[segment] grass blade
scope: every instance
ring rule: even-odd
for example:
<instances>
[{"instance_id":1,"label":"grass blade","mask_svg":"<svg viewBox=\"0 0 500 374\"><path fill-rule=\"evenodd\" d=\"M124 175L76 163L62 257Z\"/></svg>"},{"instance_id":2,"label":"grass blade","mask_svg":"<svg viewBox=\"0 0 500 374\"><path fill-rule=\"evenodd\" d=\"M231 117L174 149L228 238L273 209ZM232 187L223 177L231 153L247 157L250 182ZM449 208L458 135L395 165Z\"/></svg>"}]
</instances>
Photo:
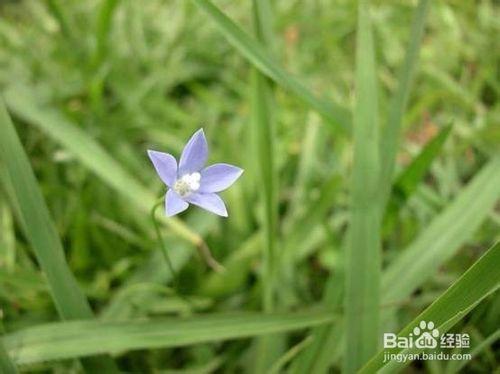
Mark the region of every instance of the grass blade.
<instances>
[{"instance_id":1,"label":"grass blade","mask_svg":"<svg viewBox=\"0 0 500 374\"><path fill-rule=\"evenodd\" d=\"M500 267L500 243L497 243L491 248L458 280L441 296L401 331L397 336L407 336L422 320L429 321L433 321L441 334L445 332L461 319L480 302L486 297L497 290L500 286L500 273L498 270ZM397 353L402 350L395 348L383 350L373 357L361 371L363 373L372 373L382 368L388 372L398 372L400 368L396 361L392 361L387 365L383 365L383 360L384 352ZM415 354L418 350L410 351Z\"/></svg>"},{"instance_id":2,"label":"grass blade","mask_svg":"<svg viewBox=\"0 0 500 374\"><path fill-rule=\"evenodd\" d=\"M383 131L380 147L381 153L381 180L380 178L382 210L384 207L390 193L394 171L396 155L399 142L400 132L402 126L402 122L412 84L412 80L419 55L421 41L424 30L425 22L428 11L430 0L420 0L413 21L409 44L406 54L404 63L399 74L399 81L398 88L391 101L387 125Z\"/></svg>"},{"instance_id":3,"label":"grass blade","mask_svg":"<svg viewBox=\"0 0 500 374\"><path fill-rule=\"evenodd\" d=\"M299 81L286 72L270 57L265 48L246 33L211 2L208 0L193 0L193 2L209 16L232 45L254 66L262 73L274 81L285 89L291 92L315 110L331 123L338 126L335 127L346 132L350 131L350 114L348 110L334 103L324 100L318 98Z\"/></svg>"},{"instance_id":4,"label":"grass blade","mask_svg":"<svg viewBox=\"0 0 500 374\"><path fill-rule=\"evenodd\" d=\"M86 356L102 353L153 348L177 347L201 343L220 341L230 339L239 339L300 329L328 322L334 317L330 313L320 312L304 312L300 313L255 314L226 314L194 317L186 319L170 319L162 320L113 322L81 321L41 325L13 333L2 338L6 348L17 364L24 364Z\"/></svg>"},{"instance_id":5,"label":"grass blade","mask_svg":"<svg viewBox=\"0 0 500 374\"><path fill-rule=\"evenodd\" d=\"M387 208L386 219L392 218L396 220L398 211L415 191L425 176L434 160L440 153L444 144L450 133L452 126L447 126L441 130L439 134L434 137L412 161L397 178L393 185L391 197Z\"/></svg>"},{"instance_id":6,"label":"grass blade","mask_svg":"<svg viewBox=\"0 0 500 374\"><path fill-rule=\"evenodd\" d=\"M377 351L379 327L379 290L381 266L380 261L380 217L378 205L379 152L377 121L377 94L375 64L368 1L360 1L358 12L357 46L356 53L356 79L357 101L354 116L354 154L351 199L351 220L346 268L345 320L346 342L346 351L344 359L344 371L348 373L355 372L370 357Z\"/></svg>"},{"instance_id":7,"label":"grass blade","mask_svg":"<svg viewBox=\"0 0 500 374\"><path fill-rule=\"evenodd\" d=\"M264 312L272 312L275 307L276 292L275 288L277 259L277 222L278 212L277 189L277 176L274 158L274 142L275 136L273 114L273 99L271 87L267 78L255 69L252 73L251 79L252 98L251 102L252 112L252 124L256 142L255 153L257 161L260 184L263 193L264 207L263 227L264 241L262 257L263 261L262 290L262 304ZM268 0L253 0L253 23L257 38L263 45L268 47L272 45L272 14ZM280 345L278 336L262 336L256 342L256 356L253 371L258 372L266 372L279 355Z\"/></svg>"},{"instance_id":8,"label":"grass blade","mask_svg":"<svg viewBox=\"0 0 500 374\"><path fill-rule=\"evenodd\" d=\"M439 155L446 140L451 130L451 126L447 126L441 130L439 134L433 138L410 164L398 177L394 183L393 193L405 201L411 196L426 174L435 158Z\"/></svg>"},{"instance_id":9,"label":"grass blade","mask_svg":"<svg viewBox=\"0 0 500 374\"><path fill-rule=\"evenodd\" d=\"M92 311L83 293L79 287L65 259L63 248L38 185L31 166L2 100L0 98L0 159L6 171L7 182L11 187L15 199L16 209L19 209L20 217L26 236L47 279L51 294L59 314L64 319L84 319L93 317ZM94 370L105 369L113 372L114 366L113 362L105 358L99 359L95 358L87 362L87 367Z\"/></svg>"},{"instance_id":10,"label":"grass blade","mask_svg":"<svg viewBox=\"0 0 500 374\"><path fill-rule=\"evenodd\" d=\"M278 374L285 371L285 367L295 356L312 342L312 336L307 336L307 337L292 347L284 354L273 364L269 370L268 374Z\"/></svg>"},{"instance_id":11,"label":"grass blade","mask_svg":"<svg viewBox=\"0 0 500 374\"><path fill-rule=\"evenodd\" d=\"M416 289L443 264L455 254L486 217L500 196L500 157L497 156L486 165L481 170L455 200L435 219L429 225L410 246L406 248L384 272L382 287L384 291L383 304L397 302L407 297Z\"/></svg>"},{"instance_id":12,"label":"grass blade","mask_svg":"<svg viewBox=\"0 0 500 374\"><path fill-rule=\"evenodd\" d=\"M255 153L258 159L261 184L264 198L264 220L265 244L264 259L265 275L263 281L264 293L263 306L265 311L272 311L274 307L274 292L273 288L274 280L275 254L277 227L277 179L274 162L274 129L272 115L272 97L271 90L266 78L256 70L252 75L252 123L256 137L256 146ZM263 21L270 17L264 15L267 6L263 0L254 0L253 4L254 14L254 24L259 40L265 42L264 37L269 34L270 26Z\"/></svg>"}]
</instances>

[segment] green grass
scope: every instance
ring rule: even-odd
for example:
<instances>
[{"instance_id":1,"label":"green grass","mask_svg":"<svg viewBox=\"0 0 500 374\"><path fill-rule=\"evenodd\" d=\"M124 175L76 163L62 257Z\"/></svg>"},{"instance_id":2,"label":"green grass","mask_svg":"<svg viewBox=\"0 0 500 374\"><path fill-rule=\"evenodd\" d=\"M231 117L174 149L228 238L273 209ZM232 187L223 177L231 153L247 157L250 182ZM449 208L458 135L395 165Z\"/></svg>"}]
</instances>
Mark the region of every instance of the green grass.
<instances>
[{"instance_id":1,"label":"green grass","mask_svg":"<svg viewBox=\"0 0 500 374\"><path fill-rule=\"evenodd\" d=\"M277 196L278 183L275 162L275 118L279 115L274 108L274 95L269 81L266 76L255 69L251 76L251 91L252 125L251 132L254 143L253 152L256 156L255 164L256 172L253 176L258 180L262 192L263 210L262 224L264 233L264 242L262 248L262 256L263 268L261 280L262 294L262 310L267 313L274 311L277 306L276 300L278 291L276 279L279 273L277 251L279 244L277 226L278 203ZM270 3L266 0L254 0L252 4L253 24L257 40L269 51L273 51L274 41L272 26L274 22ZM279 355L281 348L280 337L272 336L266 336L256 340L254 372L266 372Z\"/></svg>"},{"instance_id":2,"label":"green grass","mask_svg":"<svg viewBox=\"0 0 500 374\"><path fill-rule=\"evenodd\" d=\"M500 275L497 270L500 265L500 243L497 243L491 248L458 280L442 295L437 299L402 330L398 336L406 336L422 321L433 321L441 333L446 332L464 317L482 300L496 291L500 286ZM383 352L378 354L368 362L361 372L371 373L382 368L388 373L396 371L398 366L405 366L394 362L390 362L385 365L381 364ZM399 349L386 349L385 352L398 352ZM408 349L408 351L419 352L418 348Z\"/></svg>"},{"instance_id":3,"label":"green grass","mask_svg":"<svg viewBox=\"0 0 500 374\"><path fill-rule=\"evenodd\" d=\"M2 184L8 186L4 189L11 191L10 198L19 220L21 222L24 233L34 251L41 268L46 276L50 291L60 317L64 319L81 319L92 318L93 314L89 304L77 283L65 260L63 249L52 222L47 208L26 155L4 104L0 100L0 158L2 162ZM98 359L91 358L84 365L90 370L103 370L112 371L116 370L112 361L106 358Z\"/></svg>"},{"instance_id":4,"label":"green grass","mask_svg":"<svg viewBox=\"0 0 500 374\"><path fill-rule=\"evenodd\" d=\"M419 56L422 37L425 29L427 15L430 4L430 0L420 0L416 9L404 61L400 69L398 77L398 86L396 91L392 97L389 106L389 111L387 123L380 138L380 153L381 161L380 184L381 195L380 199L383 210L389 197L389 193L392 185L395 166L395 161L399 145L399 141L404 114L406 109ZM406 172L409 178L410 175L421 176L427 170L428 164L423 163L420 175L408 167Z\"/></svg>"},{"instance_id":5,"label":"green grass","mask_svg":"<svg viewBox=\"0 0 500 374\"><path fill-rule=\"evenodd\" d=\"M424 0L399 2L174 0L168 1L49 0L41 2L13 1L0 3L0 91L7 108L0 111L0 372L101 372L101 365L115 365L122 372L278 372L305 373L412 370L493 372L500 357L496 351L500 310L498 263L500 161L498 58L498 6L487 0L460 4ZM179 156L186 139L202 126L209 142L209 163L228 162L246 169L240 180L223 194L230 216L224 220L193 207L175 218L159 218L161 239L156 234L150 211L166 192L147 159L146 149L158 149ZM471 348L457 351L473 354L471 361L435 362L382 363L382 333L407 334L421 318L432 319L442 331L471 334ZM201 254L208 249L225 270L214 272ZM167 250L174 272L166 265L161 248Z\"/></svg>"},{"instance_id":6,"label":"green grass","mask_svg":"<svg viewBox=\"0 0 500 374\"><path fill-rule=\"evenodd\" d=\"M8 350L18 364L30 364L47 361L94 355L101 353L164 347L179 347L208 342L230 339L238 339L274 333L291 331L329 322L333 317L328 313L309 312L305 313L270 314L263 316L259 314L239 315L224 314L181 319L141 321L107 322L92 321L57 323L42 325L17 332L4 338Z\"/></svg>"},{"instance_id":7,"label":"green grass","mask_svg":"<svg viewBox=\"0 0 500 374\"><path fill-rule=\"evenodd\" d=\"M353 373L359 369L363 363L377 351L379 336L379 318L381 266L379 189L380 167L378 116L378 94L372 30L370 16L369 1L359 2L356 42L356 102L354 110L353 163L350 209L350 221L346 260L345 305L345 337L344 372Z\"/></svg>"}]
</instances>

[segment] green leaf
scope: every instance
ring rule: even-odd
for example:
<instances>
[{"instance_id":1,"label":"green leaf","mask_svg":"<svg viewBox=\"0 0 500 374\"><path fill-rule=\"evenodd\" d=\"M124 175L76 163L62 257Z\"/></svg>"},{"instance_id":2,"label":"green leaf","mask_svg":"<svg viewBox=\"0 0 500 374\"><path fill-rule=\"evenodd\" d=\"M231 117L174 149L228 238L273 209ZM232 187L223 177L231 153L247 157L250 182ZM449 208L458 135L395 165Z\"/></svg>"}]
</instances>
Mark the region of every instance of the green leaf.
<instances>
[{"instance_id":1,"label":"green leaf","mask_svg":"<svg viewBox=\"0 0 500 374\"><path fill-rule=\"evenodd\" d=\"M421 0L418 5L413 21L409 44L406 53L404 62L399 73L398 88L391 101L389 112L389 118L386 126L383 131L383 135L380 140L381 162L381 177L380 182L382 199L381 200L383 210L390 193L401 129L403 117L412 85L413 77L418 60L422 36L424 31L425 22L429 7L430 0Z\"/></svg>"},{"instance_id":2,"label":"green leaf","mask_svg":"<svg viewBox=\"0 0 500 374\"><path fill-rule=\"evenodd\" d=\"M349 241L346 266L345 320L346 342L346 353L344 359L344 371L348 373L354 372L366 362L377 350L379 335L379 295L381 266L380 259L380 212L378 202L379 160L379 144L377 122L377 89L374 52L368 2L363 0L359 3L356 57L356 87L357 101L354 116L354 154L351 196L351 224L349 228Z\"/></svg>"},{"instance_id":3,"label":"green leaf","mask_svg":"<svg viewBox=\"0 0 500 374\"><path fill-rule=\"evenodd\" d=\"M2 100L0 98L0 160L5 172L1 174L7 178L4 182L8 184L14 198L15 209L18 210L21 225L41 267L47 278L51 294L59 314L64 319L77 319L92 318L93 314L87 300L78 285L66 261L63 248L38 185L27 156L19 139L13 124ZM114 365L112 361L106 358L96 358L86 362L88 369L114 371Z\"/></svg>"},{"instance_id":4,"label":"green leaf","mask_svg":"<svg viewBox=\"0 0 500 374\"><path fill-rule=\"evenodd\" d=\"M274 163L274 124L272 111L273 105L272 93L267 80L260 72L254 70L251 83L252 91L252 124L255 134L256 143L255 154L258 159L260 185L262 189L264 202L264 220L265 244L263 253L264 259L264 277L263 281L264 295L263 305L265 311L271 311L274 307L274 292L273 288L276 253L277 217L277 175ZM254 23L259 39L265 43L264 36L269 34L270 25L264 23L263 20L269 20L270 16L265 14L266 0L255 0L253 4Z\"/></svg>"},{"instance_id":5,"label":"green leaf","mask_svg":"<svg viewBox=\"0 0 500 374\"><path fill-rule=\"evenodd\" d=\"M127 204L131 203L149 217L150 210L158 199L131 175L98 143L82 130L63 117L56 111L49 108L41 107L26 88L17 87L7 91L5 95L6 102L10 110L17 116L26 122L36 126L78 159L82 164L99 177L105 183L120 194L125 200ZM179 236L195 245L200 245L203 241L199 235L193 231L177 218L164 218L163 222Z\"/></svg>"},{"instance_id":6,"label":"green leaf","mask_svg":"<svg viewBox=\"0 0 500 374\"><path fill-rule=\"evenodd\" d=\"M275 138L273 108L273 95L268 79L257 70L253 70L251 77L252 98L251 102L252 114L252 124L256 142L254 151L257 158L258 175L262 192L264 212L263 223L264 243L262 247L263 269L261 282L262 288L262 307L265 312L271 312L275 309L276 289L275 282L277 267L277 227L278 223L277 176L274 153L275 145ZM253 365L253 372L266 372L280 354L280 337L274 336L263 336L256 340L255 344L256 350L256 355ZM272 44L272 14L268 0L253 0L253 22L257 39L264 45L268 47Z\"/></svg>"},{"instance_id":7,"label":"green leaf","mask_svg":"<svg viewBox=\"0 0 500 374\"><path fill-rule=\"evenodd\" d=\"M61 323L54 323L33 327L7 335L3 339L6 349L17 364L24 364L86 356L109 352L121 352L131 350L177 347L201 343L214 342L230 339L238 339L296 330L329 322L333 317L331 313L319 312L303 312L299 313L255 314L227 314L200 316L184 319L149 320L116 322L80 321Z\"/></svg>"},{"instance_id":8,"label":"green leaf","mask_svg":"<svg viewBox=\"0 0 500 374\"><path fill-rule=\"evenodd\" d=\"M215 23L222 33L235 48L253 65L260 71L285 89L291 92L315 110L331 123L338 126L337 128L347 132L350 131L350 112L337 104L324 100L318 98L299 81L283 70L283 68L272 59L262 45L246 33L211 2L208 0L192 0L197 6L205 12Z\"/></svg>"},{"instance_id":9,"label":"green leaf","mask_svg":"<svg viewBox=\"0 0 500 374\"><path fill-rule=\"evenodd\" d=\"M500 243L498 243L491 248L458 280L441 296L401 331L398 335L400 337L408 335L421 321L432 321L438 329L441 334L449 330L453 325L459 321L480 302L486 297L497 290L500 286L500 273L498 270L500 267ZM394 361L390 361L384 365L383 361L384 353L398 353L403 351L402 349L394 348L382 350L376 355L362 368L361 373L373 373L383 368L385 372L397 372L405 365ZM416 349L414 350L405 350L405 352L416 353L420 351Z\"/></svg>"},{"instance_id":10,"label":"green leaf","mask_svg":"<svg viewBox=\"0 0 500 374\"><path fill-rule=\"evenodd\" d=\"M383 304L399 302L407 297L432 275L437 271L440 266L448 261L472 235L489 213L500 195L500 157L497 156L486 165L481 170L453 202L436 218L430 224L389 266L384 273L382 282L383 296Z\"/></svg>"},{"instance_id":11,"label":"green leaf","mask_svg":"<svg viewBox=\"0 0 500 374\"><path fill-rule=\"evenodd\" d=\"M414 192L424 177L433 161L439 155L452 127L448 126L439 131L441 132L431 140L405 170L399 175L394 184L393 193L401 197L406 201Z\"/></svg>"},{"instance_id":12,"label":"green leaf","mask_svg":"<svg viewBox=\"0 0 500 374\"><path fill-rule=\"evenodd\" d=\"M391 198L387 210L386 218L388 217L397 218L397 214L399 210L406 202L415 191L425 176L434 160L440 153L444 144L450 133L452 126L446 126L429 142L404 170L397 178L393 185Z\"/></svg>"}]
</instances>

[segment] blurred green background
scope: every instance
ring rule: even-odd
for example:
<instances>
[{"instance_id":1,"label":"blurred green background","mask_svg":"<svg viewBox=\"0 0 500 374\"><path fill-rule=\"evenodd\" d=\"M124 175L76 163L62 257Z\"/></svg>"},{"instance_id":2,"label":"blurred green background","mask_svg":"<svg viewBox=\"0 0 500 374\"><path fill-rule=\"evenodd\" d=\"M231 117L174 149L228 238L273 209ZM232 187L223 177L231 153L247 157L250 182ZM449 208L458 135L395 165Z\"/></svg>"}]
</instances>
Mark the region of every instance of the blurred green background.
<instances>
[{"instance_id":1,"label":"blurred green background","mask_svg":"<svg viewBox=\"0 0 500 374\"><path fill-rule=\"evenodd\" d=\"M62 241L71 268L99 317L108 320L222 311L260 310L262 287L263 184L251 126L250 89L250 64L229 44L210 19L190 1L94 1L0 1L0 86ZM438 1L432 2L423 39L418 68L403 123L402 138L397 157L396 176L401 174L431 140L452 126L444 144L411 193L394 194L382 227L384 266L399 254L458 194L500 146L500 10L497 1ZM278 309L293 310L320 302L328 276L343 267L342 245L348 221L349 186L352 164L352 137L325 125L324 120L292 94L274 85L274 160L277 172L278 225L277 250L288 254L284 262L293 268L293 276L277 282ZM352 109L353 105L356 15L356 3L348 0L273 1L273 57L314 93ZM202 126L209 142L210 162L228 162L246 169L242 179L223 195L228 207L229 219L220 219L193 206L179 218L205 241L216 259L227 268L220 275L209 269L186 238L166 225L162 233L178 274L174 283L161 255L148 209L135 183L160 199L165 190L147 158L146 149L156 149L179 156L186 139ZM7 332L58 319L44 278L18 224L6 192L0 196L0 302L3 330ZM397 72L404 57L416 1L375 1L371 8L374 34L381 123L387 117L390 97L397 85ZM131 372L194 368L204 371L238 372L249 365L251 346L249 339L175 349L130 352L117 357L120 367ZM500 214L498 203L454 256L399 306L397 326L403 326L454 282L499 237ZM494 295L459 326L478 341L499 327L500 297ZM251 1L216 1L217 6L252 35ZM493 345L466 365L473 372L492 372L500 358ZM26 368L35 372L65 372L75 366L71 363L45 363ZM85 148L75 151L74 145L83 144L80 134L101 146L106 156ZM414 370L432 370L431 364L416 363ZM289 339L289 347L306 335L296 334Z\"/></svg>"}]
</instances>

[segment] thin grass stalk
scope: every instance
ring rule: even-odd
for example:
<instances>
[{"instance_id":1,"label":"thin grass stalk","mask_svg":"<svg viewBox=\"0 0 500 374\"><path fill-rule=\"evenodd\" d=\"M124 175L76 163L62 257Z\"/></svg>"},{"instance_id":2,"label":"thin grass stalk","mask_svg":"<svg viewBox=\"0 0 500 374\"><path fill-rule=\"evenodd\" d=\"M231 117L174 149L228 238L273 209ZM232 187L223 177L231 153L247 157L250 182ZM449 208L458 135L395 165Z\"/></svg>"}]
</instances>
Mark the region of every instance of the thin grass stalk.
<instances>
[{"instance_id":1,"label":"thin grass stalk","mask_svg":"<svg viewBox=\"0 0 500 374\"><path fill-rule=\"evenodd\" d=\"M346 266L345 325L346 347L343 366L346 373L354 373L377 351L379 335L379 311L381 266L380 261L380 224L379 195L378 191L380 171L379 162L379 146L377 118L377 94L375 62L368 1L363 0L358 3L358 22L356 56L356 104L354 116L354 155L351 194L351 221Z\"/></svg>"},{"instance_id":2,"label":"thin grass stalk","mask_svg":"<svg viewBox=\"0 0 500 374\"><path fill-rule=\"evenodd\" d=\"M277 256L276 252L277 244L277 178L274 160L274 140L273 97L269 79L255 68L252 72L252 111L256 145L255 153L258 159L258 173L263 196L264 219L263 220L264 242L262 257L263 262L262 287L262 305L264 312L269 313L275 309L276 299L276 284ZM271 49L272 43L272 16L269 2L265 0L253 0L253 23L257 39L263 45ZM270 335L259 338L256 342L256 358L254 364L254 372L266 372L280 354L279 350L281 345L277 336Z\"/></svg>"},{"instance_id":3,"label":"thin grass stalk","mask_svg":"<svg viewBox=\"0 0 500 374\"><path fill-rule=\"evenodd\" d=\"M260 177L264 201L264 217L265 249L263 253L264 268L263 287L263 311L269 312L273 310L275 305L274 284L275 273L277 222L276 175L274 161L274 122L272 116L272 97L271 88L267 79L259 72L254 70L252 74L253 110L253 122L257 144L256 154L258 158ZM253 0L253 9L254 25L257 37L261 43L270 43L270 30L268 8L267 0Z\"/></svg>"},{"instance_id":4,"label":"thin grass stalk","mask_svg":"<svg viewBox=\"0 0 500 374\"><path fill-rule=\"evenodd\" d=\"M418 5L412 24L410 39L404 62L399 73L398 86L397 90L392 98L390 105L389 117L380 140L381 168L380 188L381 192L381 210L384 210L390 195L394 172L397 152L404 113L406 109L409 95L412 85L414 74L418 61L422 36L424 32L425 22L428 12L430 0L421 0Z\"/></svg>"}]
</instances>

